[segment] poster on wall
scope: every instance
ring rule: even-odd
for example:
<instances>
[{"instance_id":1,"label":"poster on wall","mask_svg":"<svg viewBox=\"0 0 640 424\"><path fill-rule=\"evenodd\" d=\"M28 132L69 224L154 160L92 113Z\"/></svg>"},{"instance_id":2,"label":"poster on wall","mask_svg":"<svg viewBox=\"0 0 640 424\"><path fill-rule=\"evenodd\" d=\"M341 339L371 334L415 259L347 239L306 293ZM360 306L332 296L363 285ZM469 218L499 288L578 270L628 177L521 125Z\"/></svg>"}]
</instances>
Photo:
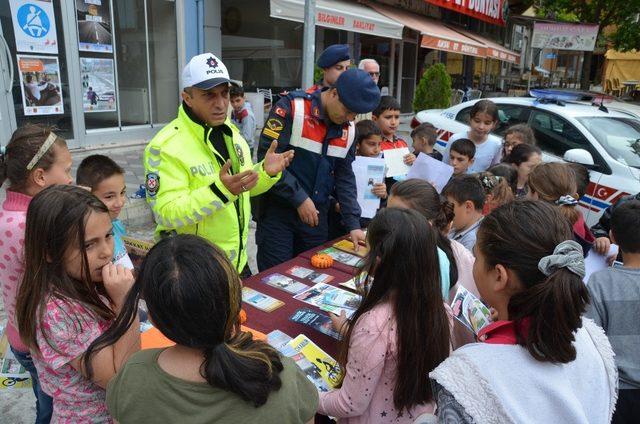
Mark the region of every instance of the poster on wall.
<instances>
[{"instance_id":1,"label":"poster on wall","mask_svg":"<svg viewBox=\"0 0 640 424\"><path fill-rule=\"evenodd\" d=\"M59 63L57 57L22 55L17 55L18 69L20 78L24 112L26 116L35 115L64 114L64 112Z\"/></svg>"},{"instance_id":2,"label":"poster on wall","mask_svg":"<svg viewBox=\"0 0 640 424\"><path fill-rule=\"evenodd\" d=\"M40 53L45 53L58 54L58 45L56 27L52 0L10 0L11 15L15 37L16 46L17 52Z\"/></svg>"},{"instance_id":3,"label":"poster on wall","mask_svg":"<svg viewBox=\"0 0 640 424\"><path fill-rule=\"evenodd\" d=\"M79 50L82 51L109 53L113 53L112 36L112 27L111 22L109 0L76 0L77 19L79 42Z\"/></svg>"},{"instance_id":4,"label":"poster on wall","mask_svg":"<svg viewBox=\"0 0 640 424\"><path fill-rule=\"evenodd\" d=\"M83 108L85 113L100 112L111 112L116 111L115 82L114 65L113 59L91 58L84 58L80 57L81 71L81 76L83 92Z\"/></svg>"},{"instance_id":5,"label":"poster on wall","mask_svg":"<svg viewBox=\"0 0 640 424\"><path fill-rule=\"evenodd\" d=\"M583 51L593 51L595 47L599 26L592 24L564 24L535 22L532 40L532 48Z\"/></svg>"}]
</instances>

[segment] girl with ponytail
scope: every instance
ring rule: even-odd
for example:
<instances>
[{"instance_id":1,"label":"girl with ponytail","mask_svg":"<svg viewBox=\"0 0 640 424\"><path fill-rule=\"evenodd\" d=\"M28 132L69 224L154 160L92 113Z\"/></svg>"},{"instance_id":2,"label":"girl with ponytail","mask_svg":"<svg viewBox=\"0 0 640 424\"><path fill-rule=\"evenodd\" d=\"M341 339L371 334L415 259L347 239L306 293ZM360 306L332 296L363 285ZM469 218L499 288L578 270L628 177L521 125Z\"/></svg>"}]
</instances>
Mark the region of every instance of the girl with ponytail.
<instances>
[{"instance_id":1,"label":"girl with ponytail","mask_svg":"<svg viewBox=\"0 0 640 424\"><path fill-rule=\"evenodd\" d=\"M578 209L578 199L576 179L573 169L568 164L557 162L540 164L535 167L528 177L529 192L526 197L533 199L545 201L556 206L573 227L574 236L574 240L582 246L585 258L595 241L595 238L585 222L582 214Z\"/></svg>"},{"instance_id":2,"label":"girl with ponytail","mask_svg":"<svg viewBox=\"0 0 640 424\"><path fill-rule=\"evenodd\" d=\"M545 202L524 200L500 206L485 218L479 228L475 251L474 277L483 300L496 310L497 320L479 332L479 342L459 348L430 375L434 382L440 422L473 423L487 422L516 423L547 422L602 423L611 421L617 397L617 372L610 344L602 329L586 318L581 317L589 300L589 294L582 280L585 272L581 246L572 239L571 227L556 208Z\"/></svg>"},{"instance_id":3,"label":"girl with ponytail","mask_svg":"<svg viewBox=\"0 0 640 424\"><path fill-rule=\"evenodd\" d=\"M453 217L453 204L449 202L437 192L433 185L423 180L415 179L410 179L395 184L392 188L388 203L388 207L412 209L424 216L430 224L438 230L436 240L438 248L445 253L449 263L448 265L449 297L454 297L459 284L474 293L478 295L471 271L473 266L474 258L470 251L458 242L451 240L447 237Z\"/></svg>"},{"instance_id":4,"label":"girl with ponytail","mask_svg":"<svg viewBox=\"0 0 640 424\"><path fill-rule=\"evenodd\" d=\"M144 350L132 356L107 389L107 405L114 419L122 424L149 422L210 422L304 423L313 419L318 402L318 395L315 387L289 358L281 357L276 350L264 342L253 340L251 334L240 331L239 318L242 298L240 278L224 252L201 238L191 235L180 235L163 239L150 250L141 267L137 280L117 321L99 342L108 344L120 334L136 314L138 300L144 297L152 323L176 345L168 348Z\"/></svg>"}]
</instances>

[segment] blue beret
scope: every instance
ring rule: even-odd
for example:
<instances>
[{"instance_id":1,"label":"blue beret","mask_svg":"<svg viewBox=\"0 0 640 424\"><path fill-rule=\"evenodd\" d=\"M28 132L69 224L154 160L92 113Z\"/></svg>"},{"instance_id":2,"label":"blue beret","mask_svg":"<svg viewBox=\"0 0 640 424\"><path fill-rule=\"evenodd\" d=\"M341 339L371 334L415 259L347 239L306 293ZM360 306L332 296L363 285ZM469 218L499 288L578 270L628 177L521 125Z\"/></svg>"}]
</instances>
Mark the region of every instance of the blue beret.
<instances>
[{"instance_id":1,"label":"blue beret","mask_svg":"<svg viewBox=\"0 0 640 424\"><path fill-rule=\"evenodd\" d=\"M339 62L347 60L350 60L349 50L349 46L345 44L336 44L328 47L322 52L318 58L317 62L317 66L323 69L329 68Z\"/></svg>"},{"instance_id":2,"label":"blue beret","mask_svg":"<svg viewBox=\"0 0 640 424\"><path fill-rule=\"evenodd\" d=\"M348 110L359 114L371 112L379 105L381 96L379 88L367 72L359 69L349 69L341 74L336 83L336 88L341 102Z\"/></svg>"}]
</instances>

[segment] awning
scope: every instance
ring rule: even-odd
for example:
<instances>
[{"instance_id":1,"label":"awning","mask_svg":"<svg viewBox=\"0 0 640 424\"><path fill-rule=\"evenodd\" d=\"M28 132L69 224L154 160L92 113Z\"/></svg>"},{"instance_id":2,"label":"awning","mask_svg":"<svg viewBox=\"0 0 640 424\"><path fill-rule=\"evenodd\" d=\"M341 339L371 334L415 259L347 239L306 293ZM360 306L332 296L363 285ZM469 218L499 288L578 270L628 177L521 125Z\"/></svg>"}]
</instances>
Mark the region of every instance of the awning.
<instances>
[{"instance_id":1,"label":"awning","mask_svg":"<svg viewBox=\"0 0 640 424\"><path fill-rule=\"evenodd\" d=\"M484 45L486 49L486 57L496 59L507 62L516 64L519 63L520 55L489 39L466 30L455 27L449 27L453 30L460 33L465 36L476 40Z\"/></svg>"},{"instance_id":2,"label":"awning","mask_svg":"<svg viewBox=\"0 0 640 424\"><path fill-rule=\"evenodd\" d=\"M402 38L403 25L363 5L335 0L317 0L316 5L316 24L320 26L335 29L355 32L389 38L398 39ZM276 18L304 23L304 0L270 0L270 16Z\"/></svg>"},{"instance_id":3,"label":"awning","mask_svg":"<svg viewBox=\"0 0 640 424\"><path fill-rule=\"evenodd\" d=\"M482 57L486 57L486 47L481 43L456 31L447 27L438 21L416 14L374 3L368 5L384 15L417 31L422 35L421 46L427 48L473 56Z\"/></svg>"}]
</instances>

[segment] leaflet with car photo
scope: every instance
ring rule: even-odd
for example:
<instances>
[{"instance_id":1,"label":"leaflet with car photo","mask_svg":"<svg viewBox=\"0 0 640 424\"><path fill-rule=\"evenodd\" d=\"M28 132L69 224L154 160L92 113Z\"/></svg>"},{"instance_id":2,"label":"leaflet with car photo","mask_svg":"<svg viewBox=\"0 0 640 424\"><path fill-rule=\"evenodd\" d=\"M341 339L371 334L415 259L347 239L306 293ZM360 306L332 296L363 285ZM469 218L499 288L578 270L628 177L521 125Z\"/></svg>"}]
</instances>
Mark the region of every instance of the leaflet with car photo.
<instances>
[{"instance_id":1,"label":"leaflet with car photo","mask_svg":"<svg viewBox=\"0 0 640 424\"><path fill-rule=\"evenodd\" d=\"M331 247L318 252L318 253L323 254L327 254L331 256L335 261L354 267L358 266L362 258L357 256L337 249L333 247Z\"/></svg>"},{"instance_id":2,"label":"leaflet with car photo","mask_svg":"<svg viewBox=\"0 0 640 424\"><path fill-rule=\"evenodd\" d=\"M315 284L320 283L327 283L333 280L334 277L328 274L320 273L320 272L303 267L299 266L294 266L285 272L301 279L307 279L311 281Z\"/></svg>"},{"instance_id":3,"label":"leaflet with car photo","mask_svg":"<svg viewBox=\"0 0 640 424\"><path fill-rule=\"evenodd\" d=\"M284 305L282 301L269 296L247 287L243 287L242 292L242 301L256 308L266 312L271 312L276 309Z\"/></svg>"},{"instance_id":4,"label":"leaflet with car photo","mask_svg":"<svg viewBox=\"0 0 640 424\"><path fill-rule=\"evenodd\" d=\"M296 294L306 290L309 286L298 281L278 273L274 273L263 278L262 281L267 284L273 287L291 294Z\"/></svg>"}]
</instances>

